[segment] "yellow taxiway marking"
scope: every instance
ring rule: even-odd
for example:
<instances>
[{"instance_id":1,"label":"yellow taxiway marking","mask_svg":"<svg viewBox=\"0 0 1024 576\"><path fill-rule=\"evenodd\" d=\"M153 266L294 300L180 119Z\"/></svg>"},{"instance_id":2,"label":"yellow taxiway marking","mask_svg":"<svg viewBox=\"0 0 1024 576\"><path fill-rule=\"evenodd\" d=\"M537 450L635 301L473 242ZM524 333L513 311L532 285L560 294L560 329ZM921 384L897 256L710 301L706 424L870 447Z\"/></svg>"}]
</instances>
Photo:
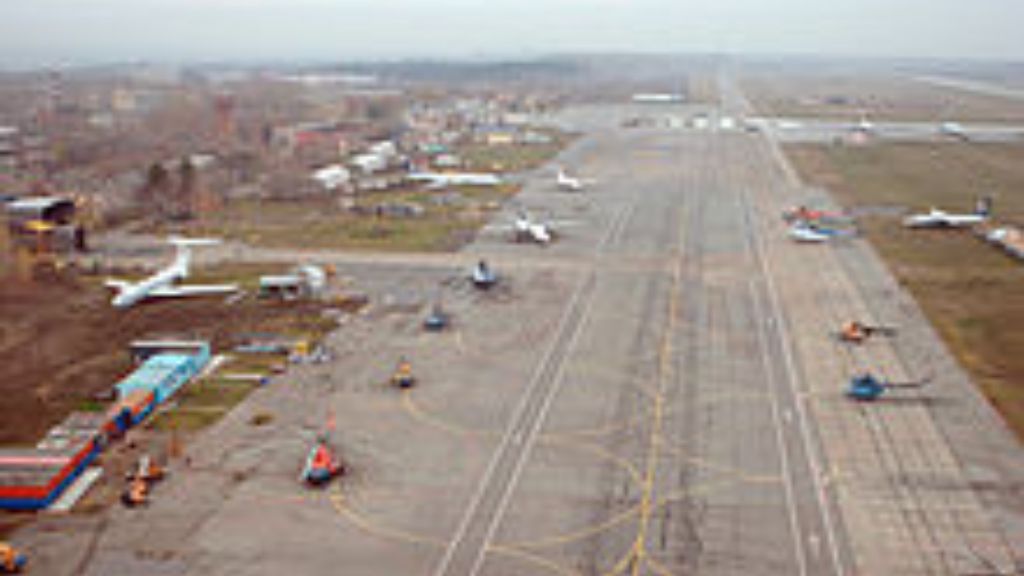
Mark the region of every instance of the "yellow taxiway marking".
<instances>
[{"instance_id":1,"label":"yellow taxiway marking","mask_svg":"<svg viewBox=\"0 0 1024 576\"><path fill-rule=\"evenodd\" d=\"M542 436L538 437L538 442L544 445L551 446L560 446L585 452L592 454L603 460L613 463L623 469L634 483L639 484L642 482L640 472L631 462L617 455L598 445L578 440L571 440L558 437Z\"/></svg>"},{"instance_id":2,"label":"yellow taxiway marking","mask_svg":"<svg viewBox=\"0 0 1024 576\"><path fill-rule=\"evenodd\" d=\"M639 576L642 562L646 555L647 535L654 506L654 490L662 437L661 431L664 418L664 388L672 373L672 359L674 348L674 333L677 322L681 281L681 264L677 255L672 271L672 285L670 293L668 316L659 351L658 384L655 391L652 424L647 455L647 463L643 484L637 535L633 546L632 575Z\"/></svg>"},{"instance_id":3,"label":"yellow taxiway marking","mask_svg":"<svg viewBox=\"0 0 1024 576\"><path fill-rule=\"evenodd\" d=\"M556 563L541 556L508 546L501 545L499 546L492 546L487 549L492 552L516 557L536 565L541 566L555 573L570 576L582 576L580 573ZM602 572L602 576L617 576L627 570L631 565L633 553L632 548L620 557L620 558L608 571Z\"/></svg>"},{"instance_id":4,"label":"yellow taxiway marking","mask_svg":"<svg viewBox=\"0 0 1024 576\"><path fill-rule=\"evenodd\" d=\"M665 451L676 456L701 468L712 471L733 476L745 482L756 483L762 483L779 482L783 479L780 474L752 474L741 469L707 459L689 455L684 447L675 445L671 443L663 442L662 446Z\"/></svg>"},{"instance_id":5,"label":"yellow taxiway marking","mask_svg":"<svg viewBox=\"0 0 1024 576\"><path fill-rule=\"evenodd\" d=\"M647 568L648 567L659 576L673 576L671 572L666 568L652 558L647 556L646 561Z\"/></svg>"},{"instance_id":6,"label":"yellow taxiway marking","mask_svg":"<svg viewBox=\"0 0 1024 576\"><path fill-rule=\"evenodd\" d=\"M653 509L660 509L676 502L695 495L706 495L722 489L735 486L738 481L734 479L727 479L710 482L706 482L696 486L688 488L676 490L658 500Z\"/></svg>"},{"instance_id":7,"label":"yellow taxiway marking","mask_svg":"<svg viewBox=\"0 0 1024 576\"><path fill-rule=\"evenodd\" d=\"M557 438L596 437L605 436L635 427L644 421L642 414L636 416L627 418L619 422L614 422L601 426L586 428L560 430L547 433L545 436L552 439Z\"/></svg>"},{"instance_id":8,"label":"yellow taxiway marking","mask_svg":"<svg viewBox=\"0 0 1024 576\"><path fill-rule=\"evenodd\" d=\"M546 548L578 542L597 535L624 523L639 512L639 504L632 507L597 524L578 530L536 540L516 542L502 544L503 547L519 549L528 548Z\"/></svg>"},{"instance_id":9,"label":"yellow taxiway marking","mask_svg":"<svg viewBox=\"0 0 1024 576\"><path fill-rule=\"evenodd\" d=\"M612 422L605 425L588 428L569 429L553 431L544 435L552 438L556 437L605 436L640 426L648 421L649 415L641 412L617 422ZM703 405L717 403L754 401L767 399L767 395L759 392L732 392L728 393L720 393L698 400L698 403ZM638 388L643 395L654 401L655 395L649 388L635 383L629 383L633 387ZM663 418L674 417L675 410L669 407L664 409ZM676 442L673 446L678 450L680 446Z\"/></svg>"},{"instance_id":10,"label":"yellow taxiway marking","mask_svg":"<svg viewBox=\"0 0 1024 576\"><path fill-rule=\"evenodd\" d=\"M499 432L487 430L474 429L449 422L421 409L413 399L413 395L412 391L407 389L402 391L402 405L406 412L415 420L430 426L447 432L454 435L465 436L497 436Z\"/></svg>"},{"instance_id":11,"label":"yellow taxiway marking","mask_svg":"<svg viewBox=\"0 0 1024 576\"><path fill-rule=\"evenodd\" d=\"M603 574L603 576L617 576L623 573L631 567L636 562L635 557L635 545L631 545L629 549L609 571Z\"/></svg>"},{"instance_id":12,"label":"yellow taxiway marking","mask_svg":"<svg viewBox=\"0 0 1024 576\"><path fill-rule=\"evenodd\" d=\"M582 576L581 573L573 570L541 556L517 549L499 545L492 545L487 548L488 552L515 558L533 565L541 567L552 573L564 576Z\"/></svg>"},{"instance_id":13,"label":"yellow taxiway marking","mask_svg":"<svg viewBox=\"0 0 1024 576\"><path fill-rule=\"evenodd\" d=\"M347 500L339 484L335 484L335 489L330 495L331 504L339 514L364 532L381 538L410 544L427 545L434 547L443 548L446 544L439 540L398 529L376 525L357 511L351 506L347 504Z\"/></svg>"},{"instance_id":14,"label":"yellow taxiway marking","mask_svg":"<svg viewBox=\"0 0 1024 576\"><path fill-rule=\"evenodd\" d=\"M628 474L632 481L638 484L641 482L640 472L631 462L614 454L602 447L585 441L566 438L561 435L542 435L537 438L539 443L550 446L558 446L592 454L621 468ZM454 435L474 437L497 436L498 432L486 430L474 429L451 423L422 409L414 402L412 390L403 390L402 395L402 403L405 410L416 420L430 426Z\"/></svg>"}]
</instances>

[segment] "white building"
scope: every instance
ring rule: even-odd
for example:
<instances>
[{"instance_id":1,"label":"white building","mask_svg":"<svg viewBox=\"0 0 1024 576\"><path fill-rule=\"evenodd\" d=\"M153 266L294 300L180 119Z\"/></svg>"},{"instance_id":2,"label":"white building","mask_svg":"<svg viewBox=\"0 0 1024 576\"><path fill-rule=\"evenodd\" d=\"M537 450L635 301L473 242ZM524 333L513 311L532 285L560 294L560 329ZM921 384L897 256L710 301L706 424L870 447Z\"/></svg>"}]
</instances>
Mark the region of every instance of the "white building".
<instances>
[{"instance_id":1,"label":"white building","mask_svg":"<svg viewBox=\"0 0 1024 576\"><path fill-rule=\"evenodd\" d=\"M326 190L333 191L348 185L351 181L351 174L349 170L343 166L335 164L319 169L312 174L312 178L316 181Z\"/></svg>"}]
</instances>

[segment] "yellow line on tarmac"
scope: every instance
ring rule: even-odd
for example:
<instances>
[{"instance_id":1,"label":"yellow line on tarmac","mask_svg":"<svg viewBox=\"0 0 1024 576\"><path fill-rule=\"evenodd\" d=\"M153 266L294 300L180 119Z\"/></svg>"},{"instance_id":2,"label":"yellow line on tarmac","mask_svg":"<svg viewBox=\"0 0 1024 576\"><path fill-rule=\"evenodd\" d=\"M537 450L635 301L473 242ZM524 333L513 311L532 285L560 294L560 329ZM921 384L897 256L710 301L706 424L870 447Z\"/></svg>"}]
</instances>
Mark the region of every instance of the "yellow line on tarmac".
<instances>
[{"instance_id":1,"label":"yellow line on tarmac","mask_svg":"<svg viewBox=\"0 0 1024 576\"><path fill-rule=\"evenodd\" d=\"M647 566L653 571L660 576L672 576L672 573L666 568L652 558L648 557L646 561Z\"/></svg>"},{"instance_id":2,"label":"yellow line on tarmac","mask_svg":"<svg viewBox=\"0 0 1024 576\"><path fill-rule=\"evenodd\" d=\"M677 490L662 498L654 505L655 509L659 509L682 499L699 494L706 495L721 489L736 485L739 481L732 479L727 479L711 482L707 482L691 488L681 489Z\"/></svg>"},{"instance_id":3,"label":"yellow line on tarmac","mask_svg":"<svg viewBox=\"0 0 1024 576\"><path fill-rule=\"evenodd\" d=\"M642 482L639 470L630 462L624 458L620 457L600 446L586 442L577 440L576 441L555 437L540 437L538 441L545 444L566 447L591 453L600 458L613 463L624 469L634 483L639 484Z\"/></svg>"},{"instance_id":4,"label":"yellow line on tarmac","mask_svg":"<svg viewBox=\"0 0 1024 576\"><path fill-rule=\"evenodd\" d=\"M544 444L564 447L590 453L600 458L611 462L624 470L637 485L641 482L640 473L632 463L599 446L580 440L574 440L555 435L538 437L538 441ZM423 410L414 402L411 390L403 390L402 395L402 403L405 410L414 419L425 424L454 435L467 436L497 436L497 432L475 429L453 424Z\"/></svg>"},{"instance_id":5,"label":"yellow line on tarmac","mask_svg":"<svg viewBox=\"0 0 1024 576\"><path fill-rule=\"evenodd\" d=\"M402 405L406 412L415 420L454 435L474 437L497 436L497 432L470 428L451 423L425 411L416 404L410 390L403 390L402 395ZM586 452L613 463L624 470L636 484L641 483L640 472L631 462L614 454L599 446L580 440L574 440L564 437L560 434L546 436L540 436L538 441L546 445L561 446Z\"/></svg>"},{"instance_id":6,"label":"yellow line on tarmac","mask_svg":"<svg viewBox=\"0 0 1024 576\"><path fill-rule=\"evenodd\" d=\"M617 576L630 568L631 562L635 562L635 548L632 544L629 549L609 571L604 573L603 576Z\"/></svg>"},{"instance_id":7,"label":"yellow line on tarmac","mask_svg":"<svg viewBox=\"0 0 1024 576\"><path fill-rule=\"evenodd\" d=\"M620 524L622 524L637 513L640 505L636 505L595 525L572 532L531 541L517 542L502 544L503 547L520 549L525 548L544 548L577 542L609 530Z\"/></svg>"},{"instance_id":8,"label":"yellow line on tarmac","mask_svg":"<svg viewBox=\"0 0 1024 576\"><path fill-rule=\"evenodd\" d=\"M666 442L661 445L665 451L701 468L719 473L737 477L743 482L756 483L761 483L778 482L782 480L781 475L777 474L753 474L738 468L716 462L709 459L691 456L684 447Z\"/></svg>"},{"instance_id":9,"label":"yellow line on tarmac","mask_svg":"<svg viewBox=\"0 0 1024 576\"><path fill-rule=\"evenodd\" d=\"M423 410L417 405L413 399L411 390L406 389L402 391L402 404L404 409L413 419L432 427L440 429L454 435L467 436L496 436L498 432L486 430L475 429L448 422Z\"/></svg>"},{"instance_id":10,"label":"yellow line on tarmac","mask_svg":"<svg viewBox=\"0 0 1024 576\"><path fill-rule=\"evenodd\" d=\"M638 416L626 418L618 422L614 422L601 426L585 428L558 430L547 433L541 437L552 439L566 439L578 437L599 437L626 430L636 426L643 421L641 415L636 415Z\"/></svg>"},{"instance_id":11,"label":"yellow line on tarmac","mask_svg":"<svg viewBox=\"0 0 1024 576\"><path fill-rule=\"evenodd\" d=\"M585 428L558 430L543 435L550 438L557 437L603 436L635 427L644 421L644 414L637 414L615 422L609 423L603 426ZM721 393L697 400L699 404L709 404L734 401L751 401L767 399L767 395L763 393L753 392L745 393ZM629 383L629 385L637 389L639 393L649 398L653 402L656 396L655 391L646 386L636 383ZM669 407L664 410L663 418L671 418L676 411ZM677 451L681 449L678 443L673 443L673 450Z\"/></svg>"},{"instance_id":12,"label":"yellow line on tarmac","mask_svg":"<svg viewBox=\"0 0 1024 576\"><path fill-rule=\"evenodd\" d=\"M380 538L411 544L428 545L434 547L442 548L446 545L442 541L397 529L376 525L353 508L349 506L340 485L336 484L336 488L330 495L331 504L338 513L358 528L367 533Z\"/></svg>"},{"instance_id":13,"label":"yellow line on tarmac","mask_svg":"<svg viewBox=\"0 0 1024 576\"><path fill-rule=\"evenodd\" d=\"M488 552L511 557L542 567L553 573L565 576L581 576L581 573L575 571L561 565L541 556L520 550L503 546L493 545L487 548Z\"/></svg>"},{"instance_id":14,"label":"yellow line on tarmac","mask_svg":"<svg viewBox=\"0 0 1024 576\"><path fill-rule=\"evenodd\" d=\"M647 455L647 463L643 486L637 535L633 549L632 575L636 576L640 574L642 561L646 555L646 546L647 536L654 505L654 490L662 436L661 432L664 416L664 387L672 372L671 364L674 347L674 333L677 323L678 305L681 280L681 264L678 255L674 260L675 264L672 269L672 287L670 293L668 316L659 351L658 384L655 392L653 420Z\"/></svg>"}]
</instances>

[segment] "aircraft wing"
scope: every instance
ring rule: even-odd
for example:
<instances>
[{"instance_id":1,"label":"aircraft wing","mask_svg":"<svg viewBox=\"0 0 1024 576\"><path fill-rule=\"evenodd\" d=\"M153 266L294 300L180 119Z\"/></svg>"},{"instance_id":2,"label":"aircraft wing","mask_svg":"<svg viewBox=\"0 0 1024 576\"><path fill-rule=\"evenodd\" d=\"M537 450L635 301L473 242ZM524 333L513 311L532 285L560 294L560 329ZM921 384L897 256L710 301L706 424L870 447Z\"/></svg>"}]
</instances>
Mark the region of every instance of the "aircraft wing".
<instances>
[{"instance_id":1,"label":"aircraft wing","mask_svg":"<svg viewBox=\"0 0 1024 576\"><path fill-rule=\"evenodd\" d=\"M109 278L104 281L104 285L109 288L112 288L120 292L132 286L132 283L127 281Z\"/></svg>"},{"instance_id":2,"label":"aircraft wing","mask_svg":"<svg viewBox=\"0 0 1024 576\"><path fill-rule=\"evenodd\" d=\"M583 223L577 220L544 220L543 223L548 226L557 228L562 227L569 227L582 225Z\"/></svg>"},{"instance_id":3,"label":"aircraft wing","mask_svg":"<svg viewBox=\"0 0 1024 576\"><path fill-rule=\"evenodd\" d=\"M224 284L220 285L191 285L167 286L153 289L147 295L153 297L183 297L205 295L225 294L238 291L238 286L234 284Z\"/></svg>"},{"instance_id":4,"label":"aircraft wing","mask_svg":"<svg viewBox=\"0 0 1024 576\"><path fill-rule=\"evenodd\" d=\"M515 226L512 224L508 224L499 222L497 223L490 223L479 229L479 234L484 235L490 235L509 234L515 232Z\"/></svg>"}]
</instances>

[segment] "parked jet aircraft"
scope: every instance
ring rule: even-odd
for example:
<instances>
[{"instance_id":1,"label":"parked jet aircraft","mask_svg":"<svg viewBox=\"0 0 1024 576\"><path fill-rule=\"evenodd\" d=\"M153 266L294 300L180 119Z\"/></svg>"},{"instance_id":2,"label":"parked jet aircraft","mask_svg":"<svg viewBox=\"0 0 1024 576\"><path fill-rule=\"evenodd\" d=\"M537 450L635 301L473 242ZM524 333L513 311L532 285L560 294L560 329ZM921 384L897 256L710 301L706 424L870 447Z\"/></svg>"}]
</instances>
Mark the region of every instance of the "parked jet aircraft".
<instances>
[{"instance_id":1,"label":"parked jet aircraft","mask_svg":"<svg viewBox=\"0 0 1024 576\"><path fill-rule=\"evenodd\" d=\"M543 245L549 244L553 238L553 233L548 224L534 221L527 212L519 212L514 223L514 238L516 242L523 242L528 241L537 243Z\"/></svg>"},{"instance_id":2,"label":"parked jet aircraft","mask_svg":"<svg viewBox=\"0 0 1024 576\"><path fill-rule=\"evenodd\" d=\"M788 231L790 238L797 242L804 243L821 243L828 242L837 238L847 238L855 235L854 231L839 229L827 228L804 222L798 222L789 227Z\"/></svg>"},{"instance_id":3,"label":"parked jet aircraft","mask_svg":"<svg viewBox=\"0 0 1024 576\"><path fill-rule=\"evenodd\" d=\"M968 139L968 136L963 126L956 122L947 121L940 123L938 130L941 135L947 136L964 140Z\"/></svg>"},{"instance_id":4,"label":"parked jet aircraft","mask_svg":"<svg viewBox=\"0 0 1024 576\"><path fill-rule=\"evenodd\" d=\"M533 217L525 210L520 209L513 220L509 222L492 224L483 229L483 233L499 234L510 237L512 241L517 243L530 242L545 246L549 244L559 236L559 229L576 223L571 221L541 221Z\"/></svg>"},{"instance_id":5,"label":"parked jet aircraft","mask_svg":"<svg viewBox=\"0 0 1024 576\"><path fill-rule=\"evenodd\" d=\"M502 177L494 174L484 173L411 172L407 177L410 181L427 183L428 188L442 188L461 185L466 186L496 186L503 183Z\"/></svg>"},{"instance_id":6,"label":"parked jet aircraft","mask_svg":"<svg viewBox=\"0 0 1024 576\"><path fill-rule=\"evenodd\" d=\"M904 226L912 228L956 228L967 227L982 223L988 219L991 209L991 198L982 198L977 201L975 212L970 214L949 213L932 207L927 213L919 214L913 214L905 218L903 222Z\"/></svg>"},{"instance_id":7,"label":"parked jet aircraft","mask_svg":"<svg viewBox=\"0 0 1024 576\"><path fill-rule=\"evenodd\" d=\"M178 285L178 282L188 277L191 258L191 248L197 246L206 246L219 243L219 240L170 237L167 241L176 247L176 256L171 264L152 275L136 283L114 279L107 279L105 285L118 291L110 303L117 308L128 308L145 299L159 297L182 297L230 293L238 290L238 286L234 284L206 285Z\"/></svg>"},{"instance_id":8,"label":"parked jet aircraft","mask_svg":"<svg viewBox=\"0 0 1024 576\"><path fill-rule=\"evenodd\" d=\"M854 124L851 128L851 132L867 135L875 134L876 126L870 121L868 119L866 114L862 113L857 123Z\"/></svg>"},{"instance_id":9,"label":"parked jet aircraft","mask_svg":"<svg viewBox=\"0 0 1024 576\"><path fill-rule=\"evenodd\" d=\"M583 189L590 183L578 177L569 176L560 166L557 173L556 181L558 189L564 191L577 192L585 190Z\"/></svg>"}]
</instances>

